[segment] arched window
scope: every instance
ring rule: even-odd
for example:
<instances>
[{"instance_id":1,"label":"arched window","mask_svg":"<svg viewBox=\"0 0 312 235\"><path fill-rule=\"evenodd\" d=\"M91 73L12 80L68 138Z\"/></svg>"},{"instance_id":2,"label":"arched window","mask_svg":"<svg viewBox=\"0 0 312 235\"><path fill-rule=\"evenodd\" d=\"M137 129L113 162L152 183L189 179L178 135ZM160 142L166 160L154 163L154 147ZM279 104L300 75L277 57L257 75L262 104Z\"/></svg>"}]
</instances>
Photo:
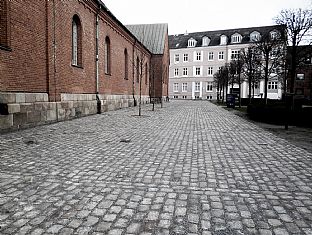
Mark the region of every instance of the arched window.
<instances>
[{"instance_id":1,"label":"arched window","mask_svg":"<svg viewBox=\"0 0 312 235\"><path fill-rule=\"evenodd\" d=\"M140 78L140 62L139 57L137 57L136 64L136 75L137 81L139 84Z\"/></svg>"},{"instance_id":2,"label":"arched window","mask_svg":"<svg viewBox=\"0 0 312 235\"><path fill-rule=\"evenodd\" d=\"M82 31L81 22L77 14L73 16L72 25L72 65L78 66L82 66Z\"/></svg>"},{"instance_id":3,"label":"arched window","mask_svg":"<svg viewBox=\"0 0 312 235\"><path fill-rule=\"evenodd\" d=\"M197 42L195 39L191 38L188 40L188 47L195 47Z\"/></svg>"},{"instance_id":4,"label":"arched window","mask_svg":"<svg viewBox=\"0 0 312 235\"><path fill-rule=\"evenodd\" d=\"M252 42L256 42L260 40L261 36L259 32L255 31L253 31L250 35L250 41Z\"/></svg>"},{"instance_id":5,"label":"arched window","mask_svg":"<svg viewBox=\"0 0 312 235\"><path fill-rule=\"evenodd\" d=\"M9 45L9 13L8 15L9 7L9 1L7 0L0 0L0 46L8 47Z\"/></svg>"},{"instance_id":6,"label":"arched window","mask_svg":"<svg viewBox=\"0 0 312 235\"><path fill-rule=\"evenodd\" d=\"M126 48L124 51L124 69L125 75L124 79L128 80L128 53Z\"/></svg>"},{"instance_id":7,"label":"arched window","mask_svg":"<svg viewBox=\"0 0 312 235\"><path fill-rule=\"evenodd\" d=\"M106 74L111 74L111 47L110 40L108 36L106 36L105 41L105 56L104 61L105 65L104 69Z\"/></svg>"}]
</instances>

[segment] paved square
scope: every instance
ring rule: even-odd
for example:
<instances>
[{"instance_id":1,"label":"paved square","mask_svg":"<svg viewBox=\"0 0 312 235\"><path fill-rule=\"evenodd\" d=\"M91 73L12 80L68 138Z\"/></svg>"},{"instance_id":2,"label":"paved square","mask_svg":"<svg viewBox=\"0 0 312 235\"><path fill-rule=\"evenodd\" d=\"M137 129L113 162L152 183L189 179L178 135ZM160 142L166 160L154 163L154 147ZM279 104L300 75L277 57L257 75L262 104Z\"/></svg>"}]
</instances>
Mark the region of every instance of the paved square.
<instances>
[{"instance_id":1,"label":"paved square","mask_svg":"<svg viewBox=\"0 0 312 235\"><path fill-rule=\"evenodd\" d=\"M173 101L152 112L150 105L143 107L143 117L137 117L137 107L110 112L65 122L0 135L0 234L165 234L216 234L220 235L241 234L308 234L312 235L312 155L305 151L239 117L208 102L192 101Z\"/></svg>"}]
</instances>

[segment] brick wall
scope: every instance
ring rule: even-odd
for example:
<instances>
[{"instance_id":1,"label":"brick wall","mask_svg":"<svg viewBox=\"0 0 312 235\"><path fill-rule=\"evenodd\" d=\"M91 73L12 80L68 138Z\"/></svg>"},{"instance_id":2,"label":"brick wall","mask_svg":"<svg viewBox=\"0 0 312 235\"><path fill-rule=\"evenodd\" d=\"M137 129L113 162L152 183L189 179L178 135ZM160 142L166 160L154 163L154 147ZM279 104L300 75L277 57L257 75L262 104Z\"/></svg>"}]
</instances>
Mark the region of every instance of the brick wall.
<instances>
[{"instance_id":1,"label":"brick wall","mask_svg":"<svg viewBox=\"0 0 312 235\"><path fill-rule=\"evenodd\" d=\"M46 20L45 3L40 1L30 1L25 8L25 1L21 0L15 0L6 2L10 4L9 8L10 10L8 16L10 20L9 26L10 30L9 38L11 51L0 49L0 75L0 91L12 91L35 92L47 92L46 73L46 64L47 60L46 51L46 43L45 24Z\"/></svg>"},{"instance_id":2,"label":"brick wall","mask_svg":"<svg viewBox=\"0 0 312 235\"><path fill-rule=\"evenodd\" d=\"M97 113L97 98L100 99L102 111L132 106L138 98L140 91L140 85L136 80L136 70L134 62L137 56L144 65L151 66L151 53L141 44L117 21L102 9L99 15L99 52L98 89L97 91L96 66L96 15L99 9L96 1L29 1L26 6L24 0L16 0L12 1L6 0L9 5L9 32L8 37L10 49L0 46L0 130L20 127L68 119L85 115ZM82 32L82 67L72 66L72 21L74 14L80 17ZM111 49L111 75L105 74L104 67L104 51L105 39L108 35L110 39ZM145 104L148 99L149 91L149 78L145 83L145 67L143 67L141 92ZM128 52L128 79L125 79L124 52L126 48ZM19 100L23 97L39 97L44 96L46 100L42 101L37 99ZM69 101L62 100L69 94L73 94L74 99ZM98 91L99 97L94 96ZM92 96L92 100L88 99Z\"/></svg>"}]
</instances>

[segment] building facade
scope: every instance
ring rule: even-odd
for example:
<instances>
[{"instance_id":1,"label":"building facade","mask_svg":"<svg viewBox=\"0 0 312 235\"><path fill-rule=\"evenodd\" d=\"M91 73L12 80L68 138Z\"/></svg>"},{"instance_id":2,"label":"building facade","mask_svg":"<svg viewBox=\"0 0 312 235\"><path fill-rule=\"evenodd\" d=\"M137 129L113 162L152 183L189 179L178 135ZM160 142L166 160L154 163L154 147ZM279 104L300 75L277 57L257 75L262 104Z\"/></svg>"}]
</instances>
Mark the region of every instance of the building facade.
<instances>
[{"instance_id":1,"label":"building facade","mask_svg":"<svg viewBox=\"0 0 312 235\"><path fill-rule=\"evenodd\" d=\"M163 99L168 96L169 72L169 53L168 30L168 24L141 24L137 25L125 25L143 44L152 53L150 73L150 98L159 100Z\"/></svg>"},{"instance_id":2,"label":"building facade","mask_svg":"<svg viewBox=\"0 0 312 235\"><path fill-rule=\"evenodd\" d=\"M0 26L1 30L0 42L0 130L15 129L74 118L135 105L138 101L141 92L142 102L149 102L152 61L153 53L124 26L106 7L102 1L98 0L64 1L32 1L26 4L22 1L0 0Z\"/></svg>"},{"instance_id":3,"label":"building facade","mask_svg":"<svg viewBox=\"0 0 312 235\"><path fill-rule=\"evenodd\" d=\"M214 74L218 72L222 66L237 58L241 50L247 49L251 45L260 40L262 35L271 34L272 36L280 33L284 29L279 26L266 26L262 27L244 28L216 31L198 32L189 34L169 35L170 56L169 91L170 97L176 99L194 99L217 100L217 89L214 83ZM282 86L279 78L275 76L271 76L268 83L268 99L280 99L282 96ZM264 81L260 80L253 90L253 97L258 98L262 97L264 92ZM241 98L247 98L249 93L247 80L242 77L241 94ZM238 84L233 84L233 90L238 90ZM231 90L232 86L228 86L228 94Z\"/></svg>"},{"instance_id":4,"label":"building facade","mask_svg":"<svg viewBox=\"0 0 312 235\"><path fill-rule=\"evenodd\" d=\"M296 62L297 66L296 71L296 76L294 82L294 92L295 98L303 99L307 100L312 101L312 46L310 45L300 45L302 46L297 46L297 55ZM288 68L290 68L291 61L292 57L291 53L291 49L292 48L288 47ZM290 75L290 71L289 70L287 82L288 87L288 91L289 89L291 81Z\"/></svg>"}]
</instances>

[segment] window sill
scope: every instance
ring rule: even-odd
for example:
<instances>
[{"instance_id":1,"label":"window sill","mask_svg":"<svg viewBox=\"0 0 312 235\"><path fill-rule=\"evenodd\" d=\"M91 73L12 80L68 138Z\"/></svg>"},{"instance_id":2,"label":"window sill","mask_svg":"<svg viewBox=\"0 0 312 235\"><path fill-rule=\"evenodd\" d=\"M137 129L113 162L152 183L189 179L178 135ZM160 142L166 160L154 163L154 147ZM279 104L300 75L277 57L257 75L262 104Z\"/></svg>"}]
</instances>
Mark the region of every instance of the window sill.
<instances>
[{"instance_id":1,"label":"window sill","mask_svg":"<svg viewBox=\"0 0 312 235\"><path fill-rule=\"evenodd\" d=\"M83 69L84 68L80 65L76 65L72 64L72 67L79 68L79 69Z\"/></svg>"},{"instance_id":2,"label":"window sill","mask_svg":"<svg viewBox=\"0 0 312 235\"><path fill-rule=\"evenodd\" d=\"M1 45L0 44L0 49L3 50L8 51L12 51L12 50L9 46Z\"/></svg>"}]
</instances>

